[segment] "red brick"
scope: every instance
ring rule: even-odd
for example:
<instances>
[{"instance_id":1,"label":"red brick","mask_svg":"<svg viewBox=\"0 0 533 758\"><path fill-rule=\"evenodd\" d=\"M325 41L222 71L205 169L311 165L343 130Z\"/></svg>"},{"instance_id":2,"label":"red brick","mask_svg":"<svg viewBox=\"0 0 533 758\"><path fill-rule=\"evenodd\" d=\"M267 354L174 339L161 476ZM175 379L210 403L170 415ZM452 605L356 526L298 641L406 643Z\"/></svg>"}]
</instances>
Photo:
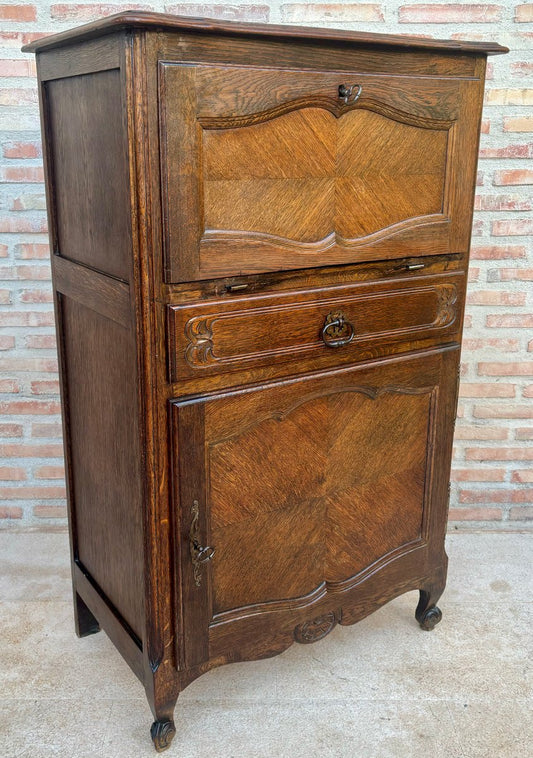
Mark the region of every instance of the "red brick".
<instances>
[{"instance_id":1,"label":"red brick","mask_svg":"<svg viewBox=\"0 0 533 758\"><path fill-rule=\"evenodd\" d=\"M500 89L490 89L485 92L485 105L508 105L527 106L533 104L533 89L523 88L504 88Z\"/></svg>"},{"instance_id":2,"label":"red brick","mask_svg":"<svg viewBox=\"0 0 533 758\"><path fill-rule=\"evenodd\" d=\"M514 18L515 22L533 22L533 3L523 3L516 6Z\"/></svg>"},{"instance_id":3,"label":"red brick","mask_svg":"<svg viewBox=\"0 0 533 758\"><path fill-rule=\"evenodd\" d=\"M20 387L17 382L11 379L0 379L0 393L6 393L15 394L20 391Z\"/></svg>"},{"instance_id":4,"label":"red brick","mask_svg":"<svg viewBox=\"0 0 533 758\"><path fill-rule=\"evenodd\" d=\"M20 301L23 303L53 303L53 292L49 290L41 290L35 289L33 290L25 290L21 291L20 296Z\"/></svg>"},{"instance_id":5,"label":"red brick","mask_svg":"<svg viewBox=\"0 0 533 758\"><path fill-rule=\"evenodd\" d=\"M0 5L0 19L8 21L22 22L29 21L36 21L36 6L29 4L22 4L20 5Z\"/></svg>"},{"instance_id":6,"label":"red brick","mask_svg":"<svg viewBox=\"0 0 533 758\"><path fill-rule=\"evenodd\" d=\"M481 125L481 133L484 134L489 134L490 132L490 121L487 119L483 119Z\"/></svg>"},{"instance_id":7,"label":"red brick","mask_svg":"<svg viewBox=\"0 0 533 758\"><path fill-rule=\"evenodd\" d=\"M28 244L17 244L14 249L15 257L21 259L40 259L48 259L50 255L49 247L47 244L32 243Z\"/></svg>"},{"instance_id":8,"label":"red brick","mask_svg":"<svg viewBox=\"0 0 533 758\"><path fill-rule=\"evenodd\" d=\"M495 172L493 180L493 185L529 185L533 184L533 170L525 169L509 169Z\"/></svg>"},{"instance_id":9,"label":"red brick","mask_svg":"<svg viewBox=\"0 0 533 758\"><path fill-rule=\"evenodd\" d=\"M15 438L23 436L23 426L18 424L14 424L0 423L0 437L5 438Z\"/></svg>"},{"instance_id":10,"label":"red brick","mask_svg":"<svg viewBox=\"0 0 533 758\"><path fill-rule=\"evenodd\" d=\"M33 507L33 514L38 518L63 519L67 517L67 512L65 507L61 506L39 506L41 505Z\"/></svg>"},{"instance_id":11,"label":"red brick","mask_svg":"<svg viewBox=\"0 0 533 758\"><path fill-rule=\"evenodd\" d=\"M49 381L37 380L31 382L31 393L35 395L57 395L59 392L59 381Z\"/></svg>"},{"instance_id":12,"label":"red brick","mask_svg":"<svg viewBox=\"0 0 533 758\"><path fill-rule=\"evenodd\" d=\"M483 291L479 290L468 294L467 301L469 305L490 305L513 306L522 306L526 304L526 293L522 292L509 292L494 290Z\"/></svg>"},{"instance_id":13,"label":"red brick","mask_svg":"<svg viewBox=\"0 0 533 758\"><path fill-rule=\"evenodd\" d=\"M217 3L211 4L202 4L185 3L181 4L175 4L165 7L166 12L179 15L214 18L233 21L243 21L268 22L270 15L270 9L269 5L263 4L248 4L242 5Z\"/></svg>"},{"instance_id":14,"label":"red brick","mask_svg":"<svg viewBox=\"0 0 533 758\"><path fill-rule=\"evenodd\" d=\"M482 4L456 4L439 5L433 4L407 5L399 8L399 23L421 23L425 24L438 23L487 23L496 22L501 19L501 6Z\"/></svg>"},{"instance_id":15,"label":"red brick","mask_svg":"<svg viewBox=\"0 0 533 758\"><path fill-rule=\"evenodd\" d=\"M533 362L522 362L488 363L482 362L478 364L477 372L479 375L492 376L533 376Z\"/></svg>"},{"instance_id":16,"label":"red brick","mask_svg":"<svg viewBox=\"0 0 533 758\"><path fill-rule=\"evenodd\" d=\"M28 265L21 265L16 267L16 278L20 280L28 280L49 281L51 278L51 269L49 265L34 266Z\"/></svg>"},{"instance_id":17,"label":"red brick","mask_svg":"<svg viewBox=\"0 0 533 758\"><path fill-rule=\"evenodd\" d=\"M524 133L533 132L533 116L521 115L515 116L504 116L503 123L503 128L504 132L515 132Z\"/></svg>"},{"instance_id":18,"label":"red brick","mask_svg":"<svg viewBox=\"0 0 533 758\"><path fill-rule=\"evenodd\" d=\"M0 499L7 500L22 500L39 499L59 499L65 497L65 487L30 487L0 487Z\"/></svg>"},{"instance_id":19,"label":"red brick","mask_svg":"<svg viewBox=\"0 0 533 758\"><path fill-rule=\"evenodd\" d=\"M473 247L471 253L472 259L485 260L512 259L526 258L527 253L525 246L513 245L506 245L504 246L491 246Z\"/></svg>"},{"instance_id":20,"label":"red brick","mask_svg":"<svg viewBox=\"0 0 533 758\"><path fill-rule=\"evenodd\" d=\"M526 269L514 268L502 268L498 269L488 271L488 281L533 281L533 268Z\"/></svg>"},{"instance_id":21,"label":"red brick","mask_svg":"<svg viewBox=\"0 0 533 758\"><path fill-rule=\"evenodd\" d=\"M533 76L533 63L526 61L519 61L511 64L511 72L514 78L518 78L522 77L527 78Z\"/></svg>"},{"instance_id":22,"label":"red brick","mask_svg":"<svg viewBox=\"0 0 533 758\"><path fill-rule=\"evenodd\" d=\"M24 458L28 457L33 458L63 458L63 446L59 444L46 444L34 445L20 443L22 444L8 444L0 445L0 457L11 458Z\"/></svg>"},{"instance_id":23,"label":"red brick","mask_svg":"<svg viewBox=\"0 0 533 758\"><path fill-rule=\"evenodd\" d=\"M459 393L461 397L470 397L474 398L481 397L511 398L515 398L515 385L507 384L502 384L493 382L481 383L460 383Z\"/></svg>"},{"instance_id":24,"label":"red brick","mask_svg":"<svg viewBox=\"0 0 533 758\"><path fill-rule=\"evenodd\" d=\"M455 431L455 440L504 440L508 439L508 431L503 428L498 428L486 426L478 426L474 425L458 424Z\"/></svg>"},{"instance_id":25,"label":"red brick","mask_svg":"<svg viewBox=\"0 0 533 758\"><path fill-rule=\"evenodd\" d=\"M8 335L0 335L0 350L4 350L11 349L15 346L15 337Z\"/></svg>"},{"instance_id":26,"label":"red brick","mask_svg":"<svg viewBox=\"0 0 533 758\"><path fill-rule=\"evenodd\" d=\"M62 439L62 426L60 422L54 423L34 423L32 426L32 438L39 438Z\"/></svg>"},{"instance_id":27,"label":"red brick","mask_svg":"<svg viewBox=\"0 0 533 758\"><path fill-rule=\"evenodd\" d=\"M35 62L30 58L23 59L0 59L0 77L34 77L36 74Z\"/></svg>"},{"instance_id":28,"label":"red brick","mask_svg":"<svg viewBox=\"0 0 533 758\"><path fill-rule=\"evenodd\" d=\"M8 311L0 313L0 326L54 326L54 316L53 312Z\"/></svg>"},{"instance_id":29,"label":"red brick","mask_svg":"<svg viewBox=\"0 0 533 758\"><path fill-rule=\"evenodd\" d=\"M65 471L63 466L42 466L37 468L36 467L34 474L36 478L43 479L63 479L65 475Z\"/></svg>"},{"instance_id":30,"label":"red brick","mask_svg":"<svg viewBox=\"0 0 533 758\"><path fill-rule=\"evenodd\" d=\"M384 22L384 17L380 5L373 3L349 3L345 4L331 3L307 3L289 3L281 6L281 15L283 22L288 23L308 24L325 21L341 23L358 22Z\"/></svg>"},{"instance_id":31,"label":"red brick","mask_svg":"<svg viewBox=\"0 0 533 758\"><path fill-rule=\"evenodd\" d=\"M486 318L486 326L492 328L528 328L533 327L533 314L506 314L502 315L488 315Z\"/></svg>"},{"instance_id":32,"label":"red brick","mask_svg":"<svg viewBox=\"0 0 533 758\"><path fill-rule=\"evenodd\" d=\"M4 258L8 257L8 249L7 245L3 244L0 244L0 258Z\"/></svg>"},{"instance_id":33,"label":"red brick","mask_svg":"<svg viewBox=\"0 0 533 758\"><path fill-rule=\"evenodd\" d=\"M44 173L42 167L3 167L0 173L0 181L5 182L41 183L44 181Z\"/></svg>"},{"instance_id":34,"label":"red brick","mask_svg":"<svg viewBox=\"0 0 533 758\"><path fill-rule=\"evenodd\" d=\"M101 17L128 10L152 10L152 6L146 5L134 4L130 5L126 4L122 5L108 4L56 4L50 6L50 12L52 18L64 21L71 20L79 23L83 21L95 20Z\"/></svg>"},{"instance_id":35,"label":"red brick","mask_svg":"<svg viewBox=\"0 0 533 758\"><path fill-rule=\"evenodd\" d=\"M25 469L21 468L6 466L0 466L0 480L5 481L22 481L26 480L26 473Z\"/></svg>"},{"instance_id":36,"label":"red brick","mask_svg":"<svg viewBox=\"0 0 533 758\"><path fill-rule=\"evenodd\" d=\"M478 156L483 159L508 158L528 158L533 157L533 143L528 143L526 144L513 144L502 147L494 148L495 147L481 149Z\"/></svg>"},{"instance_id":37,"label":"red brick","mask_svg":"<svg viewBox=\"0 0 533 758\"><path fill-rule=\"evenodd\" d=\"M25 338L26 347L34 349L56 349L56 339L55 335L30 335Z\"/></svg>"},{"instance_id":38,"label":"red brick","mask_svg":"<svg viewBox=\"0 0 533 758\"><path fill-rule=\"evenodd\" d=\"M449 513L449 521L498 521L502 519L502 509L498 508L450 508Z\"/></svg>"},{"instance_id":39,"label":"red brick","mask_svg":"<svg viewBox=\"0 0 533 758\"><path fill-rule=\"evenodd\" d=\"M469 469L457 470L452 470L451 477L453 481L494 482L504 482L506 471L505 469L477 469L467 468Z\"/></svg>"},{"instance_id":40,"label":"red brick","mask_svg":"<svg viewBox=\"0 0 533 758\"><path fill-rule=\"evenodd\" d=\"M22 508L18 507L4 506L0 506L0 519L21 519L23 513Z\"/></svg>"},{"instance_id":41,"label":"red brick","mask_svg":"<svg viewBox=\"0 0 533 758\"><path fill-rule=\"evenodd\" d=\"M57 373L58 367L57 360L48 358L44 359L38 358L19 358L18 357L0 357L0 371L11 371Z\"/></svg>"},{"instance_id":42,"label":"red brick","mask_svg":"<svg viewBox=\"0 0 533 758\"><path fill-rule=\"evenodd\" d=\"M533 385L529 385L529 386L524 387L523 392L522 390L523 397L528 398L533 397Z\"/></svg>"},{"instance_id":43,"label":"red brick","mask_svg":"<svg viewBox=\"0 0 533 758\"><path fill-rule=\"evenodd\" d=\"M56 402L48 400L40 400L33 399L29 400L17 400L0 402L0 413L8 415L17 415L22 414L41 415L56 414L61 412L60 404Z\"/></svg>"},{"instance_id":44,"label":"red brick","mask_svg":"<svg viewBox=\"0 0 533 758\"><path fill-rule=\"evenodd\" d=\"M519 340L513 339L503 339L497 338L493 339L473 338L468 338L463 340L463 349L473 351L488 348L495 350L506 352L519 352L521 348L521 344Z\"/></svg>"},{"instance_id":45,"label":"red brick","mask_svg":"<svg viewBox=\"0 0 533 758\"><path fill-rule=\"evenodd\" d=\"M459 502L465 504L488 503L507 503L511 502L512 490L489 490L484 489L480 490L461 490L459 493Z\"/></svg>"},{"instance_id":46,"label":"red brick","mask_svg":"<svg viewBox=\"0 0 533 758\"><path fill-rule=\"evenodd\" d=\"M474 418L492 419L533 418L533 404L521 406L515 405L496 404L487 406L475 406L473 413Z\"/></svg>"},{"instance_id":47,"label":"red brick","mask_svg":"<svg viewBox=\"0 0 533 758\"><path fill-rule=\"evenodd\" d=\"M533 468L525 470L516 470L512 472L511 481L517 483L533 483Z\"/></svg>"},{"instance_id":48,"label":"red brick","mask_svg":"<svg viewBox=\"0 0 533 758\"><path fill-rule=\"evenodd\" d=\"M2 148L3 156L9 159L29 159L40 158L42 154L42 151L40 142L30 142L10 141L3 144Z\"/></svg>"},{"instance_id":49,"label":"red brick","mask_svg":"<svg viewBox=\"0 0 533 758\"><path fill-rule=\"evenodd\" d=\"M5 217L0 217L0 233L9 233L26 234L43 233L47 233L47 221L44 217L40 219L27 218L19 216L9 216Z\"/></svg>"},{"instance_id":50,"label":"red brick","mask_svg":"<svg viewBox=\"0 0 533 758\"><path fill-rule=\"evenodd\" d=\"M466 460L481 461L526 461L533 460L533 448L519 447L475 447L465 449L465 456Z\"/></svg>"},{"instance_id":51,"label":"red brick","mask_svg":"<svg viewBox=\"0 0 533 758\"><path fill-rule=\"evenodd\" d=\"M516 489L511 492L511 501L514 503L533 503L533 487L528 489Z\"/></svg>"},{"instance_id":52,"label":"red brick","mask_svg":"<svg viewBox=\"0 0 533 758\"><path fill-rule=\"evenodd\" d=\"M533 440L533 426L528 428L520 428L515 430L515 440Z\"/></svg>"},{"instance_id":53,"label":"red brick","mask_svg":"<svg viewBox=\"0 0 533 758\"><path fill-rule=\"evenodd\" d=\"M9 88L5 89L0 89L0 106L8 106L19 107L19 106L36 104L38 101L38 97L37 90L33 88Z\"/></svg>"},{"instance_id":54,"label":"red brick","mask_svg":"<svg viewBox=\"0 0 533 758\"><path fill-rule=\"evenodd\" d=\"M480 211L527 211L533 209L533 204L529 198L525 198L519 195L499 195L495 196L485 195L477 195L475 198L475 210Z\"/></svg>"},{"instance_id":55,"label":"red brick","mask_svg":"<svg viewBox=\"0 0 533 758\"><path fill-rule=\"evenodd\" d=\"M529 521L533 520L533 506L526 506L524 507L514 507L510 509L509 516L510 521Z\"/></svg>"},{"instance_id":56,"label":"red brick","mask_svg":"<svg viewBox=\"0 0 533 758\"><path fill-rule=\"evenodd\" d=\"M533 220L527 219L520 219L518 220L498 220L493 222L491 232L492 236L528 236L533 235Z\"/></svg>"}]
</instances>

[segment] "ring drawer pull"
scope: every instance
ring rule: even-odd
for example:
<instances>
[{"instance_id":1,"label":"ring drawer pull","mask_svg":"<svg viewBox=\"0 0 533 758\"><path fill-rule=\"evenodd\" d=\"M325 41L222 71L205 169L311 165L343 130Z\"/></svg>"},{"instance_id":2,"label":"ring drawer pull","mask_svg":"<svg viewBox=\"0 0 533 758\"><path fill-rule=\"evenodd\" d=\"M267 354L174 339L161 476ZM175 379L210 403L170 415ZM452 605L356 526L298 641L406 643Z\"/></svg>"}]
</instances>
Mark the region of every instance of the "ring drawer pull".
<instances>
[{"instance_id":1,"label":"ring drawer pull","mask_svg":"<svg viewBox=\"0 0 533 758\"><path fill-rule=\"evenodd\" d=\"M194 579L196 586L201 586L201 565L211 560L215 553L215 549L210 546L202 546L199 542L199 503L195 500L191 509L192 519L189 538L189 545L191 557L194 568Z\"/></svg>"},{"instance_id":2,"label":"ring drawer pull","mask_svg":"<svg viewBox=\"0 0 533 758\"><path fill-rule=\"evenodd\" d=\"M353 95L352 103L354 103L358 100L362 93L362 85L358 84L349 85L341 84L338 89L338 93L339 97L343 99L345 104L347 104L352 96Z\"/></svg>"},{"instance_id":3,"label":"ring drawer pull","mask_svg":"<svg viewBox=\"0 0 533 758\"><path fill-rule=\"evenodd\" d=\"M321 336L326 346L332 348L337 348L348 344L354 339L354 328L352 324L346 320L343 314L339 313L331 313L327 316L321 332Z\"/></svg>"}]
</instances>

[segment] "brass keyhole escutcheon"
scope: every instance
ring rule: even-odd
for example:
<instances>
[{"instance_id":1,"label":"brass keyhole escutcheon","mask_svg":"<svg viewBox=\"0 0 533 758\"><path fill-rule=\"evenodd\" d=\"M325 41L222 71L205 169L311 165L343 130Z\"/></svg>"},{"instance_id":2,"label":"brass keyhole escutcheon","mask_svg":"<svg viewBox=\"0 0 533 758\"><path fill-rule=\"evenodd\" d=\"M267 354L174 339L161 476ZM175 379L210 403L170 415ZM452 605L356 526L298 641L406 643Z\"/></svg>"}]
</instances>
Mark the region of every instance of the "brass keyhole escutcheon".
<instances>
[{"instance_id":1,"label":"brass keyhole escutcheon","mask_svg":"<svg viewBox=\"0 0 533 758\"><path fill-rule=\"evenodd\" d=\"M191 511L192 518L189 537L189 548L194 570L194 580L197 587L201 586L201 565L211 560L216 552L213 546L203 546L200 544L199 523L199 503L194 499Z\"/></svg>"}]
</instances>

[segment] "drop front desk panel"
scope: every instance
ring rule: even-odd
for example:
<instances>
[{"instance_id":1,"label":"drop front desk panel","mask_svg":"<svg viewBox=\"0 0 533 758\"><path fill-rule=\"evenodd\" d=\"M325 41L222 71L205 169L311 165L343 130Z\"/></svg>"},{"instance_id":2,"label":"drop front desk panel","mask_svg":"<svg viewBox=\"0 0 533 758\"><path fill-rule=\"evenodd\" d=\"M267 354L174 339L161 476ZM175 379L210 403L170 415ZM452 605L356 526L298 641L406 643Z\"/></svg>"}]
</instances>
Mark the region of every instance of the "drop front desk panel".
<instances>
[{"instance_id":1,"label":"drop front desk panel","mask_svg":"<svg viewBox=\"0 0 533 758\"><path fill-rule=\"evenodd\" d=\"M174 733L173 712L179 692L212 666L276 655L292 644L318 641L339 624L351 625L406 590L421 590L415 618L429 631L442 617L436 603L444 588L447 562L444 546L459 359L486 56L506 50L493 43L446 42L325 30L225 23L129 12L31 44L38 62L64 419L76 626L79 636L104 629L144 685L155 719L151 733L157 750L168 747Z\"/></svg>"}]
</instances>

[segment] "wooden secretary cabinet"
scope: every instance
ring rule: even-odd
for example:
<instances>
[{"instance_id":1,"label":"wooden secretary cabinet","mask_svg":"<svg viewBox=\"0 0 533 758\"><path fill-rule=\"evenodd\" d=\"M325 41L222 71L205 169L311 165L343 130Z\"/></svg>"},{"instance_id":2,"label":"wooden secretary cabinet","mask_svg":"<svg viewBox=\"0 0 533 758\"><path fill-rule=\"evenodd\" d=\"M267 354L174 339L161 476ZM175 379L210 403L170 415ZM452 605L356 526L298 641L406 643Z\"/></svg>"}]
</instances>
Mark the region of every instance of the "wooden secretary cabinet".
<instances>
[{"instance_id":1,"label":"wooden secretary cabinet","mask_svg":"<svg viewBox=\"0 0 533 758\"><path fill-rule=\"evenodd\" d=\"M31 44L38 60L65 430L76 625L81 636L104 628L144 685L155 717L151 735L158 751L171 744L176 697L192 680L216 665L277 654L293 643L320 640L337 624L352 624L402 592L420 589L416 619L430 630L442 617L436 605L447 576L444 542L464 300L486 55L506 51L494 43L447 42L327 30L224 23L144 13L127 13Z\"/></svg>"}]
</instances>

